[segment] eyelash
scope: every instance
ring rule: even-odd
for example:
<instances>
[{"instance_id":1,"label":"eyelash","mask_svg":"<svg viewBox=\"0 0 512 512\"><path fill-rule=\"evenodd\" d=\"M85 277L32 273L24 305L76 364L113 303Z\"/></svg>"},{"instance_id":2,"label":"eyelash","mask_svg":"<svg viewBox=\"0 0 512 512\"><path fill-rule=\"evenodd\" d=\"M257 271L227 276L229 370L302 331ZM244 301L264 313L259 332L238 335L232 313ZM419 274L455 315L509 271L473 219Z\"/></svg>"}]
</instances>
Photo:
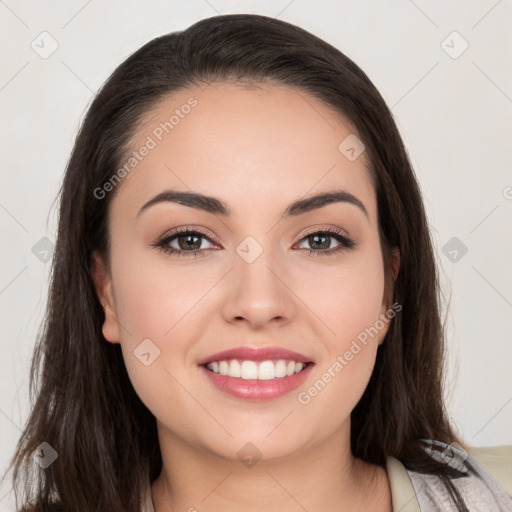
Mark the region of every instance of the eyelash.
<instances>
[{"instance_id":1,"label":"eyelash","mask_svg":"<svg viewBox=\"0 0 512 512\"><path fill-rule=\"evenodd\" d=\"M168 245L171 241L181 236L190 235L200 235L200 238L204 238L215 244L208 235L197 229L184 228L173 232L151 245L161 251L167 254L175 254L181 257L188 257L190 256L199 257L208 249L196 249L191 251L187 251L180 249L173 248ZM341 231L334 228L313 231L304 235L299 241L300 242L313 235L322 234L336 239L341 244L334 248L323 250L303 249L309 252L309 256L326 256L343 251L352 249L357 246L355 242Z\"/></svg>"}]
</instances>

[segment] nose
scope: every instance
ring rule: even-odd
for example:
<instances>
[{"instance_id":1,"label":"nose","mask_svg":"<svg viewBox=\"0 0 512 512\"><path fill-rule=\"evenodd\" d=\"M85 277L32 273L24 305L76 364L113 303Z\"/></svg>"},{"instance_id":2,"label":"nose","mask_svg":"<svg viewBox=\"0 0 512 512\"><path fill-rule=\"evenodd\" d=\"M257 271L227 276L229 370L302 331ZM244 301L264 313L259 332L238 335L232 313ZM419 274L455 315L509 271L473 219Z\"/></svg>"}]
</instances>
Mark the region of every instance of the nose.
<instances>
[{"instance_id":1,"label":"nose","mask_svg":"<svg viewBox=\"0 0 512 512\"><path fill-rule=\"evenodd\" d=\"M230 273L228 291L223 306L223 316L229 323L246 323L253 329L260 329L268 324L283 325L289 322L295 314L297 305L295 296L290 285L287 273L280 264L265 251L255 261L249 263L238 257L235 261L235 268Z\"/></svg>"}]
</instances>

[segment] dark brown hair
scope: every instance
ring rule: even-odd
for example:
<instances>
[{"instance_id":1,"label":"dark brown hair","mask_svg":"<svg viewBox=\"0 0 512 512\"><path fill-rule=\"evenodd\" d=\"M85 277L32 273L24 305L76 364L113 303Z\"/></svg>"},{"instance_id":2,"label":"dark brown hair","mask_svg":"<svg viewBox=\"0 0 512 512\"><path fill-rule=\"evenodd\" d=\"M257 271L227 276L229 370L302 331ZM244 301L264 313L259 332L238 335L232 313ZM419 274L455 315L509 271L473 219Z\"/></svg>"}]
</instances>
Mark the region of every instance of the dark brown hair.
<instances>
[{"instance_id":1,"label":"dark brown hair","mask_svg":"<svg viewBox=\"0 0 512 512\"><path fill-rule=\"evenodd\" d=\"M442 392L443 326L440 317L440 296L436 265L426 217L418 184L390 110L365 73L339 50L293 24L264 16L239 14L218 16L199 21L186 30L155 38L130 56L110 76L92 102L78 134L61 189L58 233L54 255L46 315L37 341L30 372L30 395L33 407L10 464L15 484L22 480L33 491L20 498L22 512L54 510L53 503L70 512L140 512L140 493L159 475L162 465L155 418L135 393L125 367L119 344L106 343L102 333L104 314L91 277L91 255L95 250L108 257L108 207L112 194L99 201L92 192L115 174L143 115L162 98L189 86L221 81L241 81L285 85L309 93L349 119L365 146L377 198L379 229L387 282L391 284L392 300L403 306L401 312L393 319L383 345L379 348L375 368L366 391L352 413L351 448L355 457L384 466L387 455L396 457L410 469L440 474L456 501L460 500L449 480L447 470L424 450L421 439L433 439L448 443L457 440L444 409ZM30 456L43 441L58 452L58 458L47 469L41 469ZM391 282L391 248L399 248L401 260L398 276Z\"/></svg>"}]
</instances>

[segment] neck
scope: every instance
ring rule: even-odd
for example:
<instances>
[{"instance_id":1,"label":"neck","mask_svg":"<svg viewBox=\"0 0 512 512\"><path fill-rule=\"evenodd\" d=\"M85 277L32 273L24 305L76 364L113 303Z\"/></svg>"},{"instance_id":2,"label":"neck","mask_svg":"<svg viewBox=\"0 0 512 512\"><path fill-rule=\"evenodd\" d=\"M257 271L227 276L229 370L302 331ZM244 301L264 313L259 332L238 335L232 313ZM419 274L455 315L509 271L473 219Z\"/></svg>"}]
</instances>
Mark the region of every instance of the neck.
<instances>
[{"instance_id":1,"label":"neck","mask_svg":"<svg viewBox=\"0 0 512 512\"><path fill-rule=\"evenodd\" d=\"M178 511L201 512L205 510L212 512L232 512L243 510L247 512L273 512L277 510L284 512L301 510L346 511L356 512L366 510L388 512L392 510L389 483L384 469L364 462L353 457L350 451L347 432L337 433L320 444L302 449L284 459L268 459L264 457L249 467L236 460L221 458L204 448L200 449L175 438L159 425L159 436L163 465L162 471L151 487L155 512L173 512Z\"/></svg>"}]
</instances>

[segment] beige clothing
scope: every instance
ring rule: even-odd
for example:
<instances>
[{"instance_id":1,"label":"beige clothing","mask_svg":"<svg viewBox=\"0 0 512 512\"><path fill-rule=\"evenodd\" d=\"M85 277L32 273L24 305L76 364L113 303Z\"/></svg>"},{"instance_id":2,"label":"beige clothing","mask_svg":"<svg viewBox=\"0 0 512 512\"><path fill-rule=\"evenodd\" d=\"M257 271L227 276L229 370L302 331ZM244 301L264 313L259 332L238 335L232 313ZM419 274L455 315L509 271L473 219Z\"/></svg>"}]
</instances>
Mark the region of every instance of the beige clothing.
<instances>
[{"instance_id":1,"label":"beige clothing","mask_svg":"<svg viewBox=\"0 0 512 512\"><path fill-rule=\"evenodd\" d=\"M408 472L401 462L393 457L388 457L386 467L391 489L393 512L429 512L435 510L424 505L421 509L418 497ZM486 469L507 494L512 499L512 446L498 446L500 447L467 448L469 455ZM155 512L151 497L151 488L148 482L147 494L143 499L143 504L141 512ZM512 510L512 505L506 504L495 508L470 508L471 511L482 510L501 510L505 511Z\"/></svg>"}]
</instances>

